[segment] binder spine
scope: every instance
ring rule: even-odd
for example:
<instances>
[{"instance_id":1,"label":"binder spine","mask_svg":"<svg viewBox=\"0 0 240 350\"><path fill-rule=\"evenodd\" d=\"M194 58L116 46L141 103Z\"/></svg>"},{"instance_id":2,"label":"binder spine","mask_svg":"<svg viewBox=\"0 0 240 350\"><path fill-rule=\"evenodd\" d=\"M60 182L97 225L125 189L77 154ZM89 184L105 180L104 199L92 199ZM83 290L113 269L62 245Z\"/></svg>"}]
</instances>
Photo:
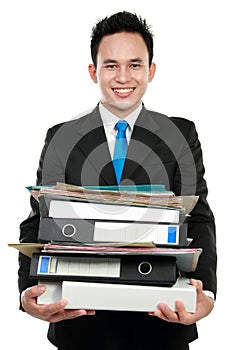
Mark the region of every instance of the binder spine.
<instances>
[{"instance_id":1,"label":"binder spine","mask_svg":"<svg viewBox=\"0 0 240 350\"><path fill-rule=\"evenodd\" d=\"M38 236L39 242L73 242L82 243L105 242L126 242L130 243L141 242L152 242L159 246L164 246L183 247L187 245L187 223L179 224L175 224L171 223L167 224L159 224L148 222L111 221L97 220L70 219L62 218L41 218L39 227Z\"/></svg>"},{"instance_id":2,"label":"binder spine","mask_svg":"<svg viewBox=\"0 0 240 350\"><path fill-rule=\"evenodd\" d=\"M87 281L92 282L136 284L149 285L170 286L174 284L178 276L178 272L175 257L164 256L140 255L119 255L85 254L80 254L68 253L64 254L58 253L44 253L34 253L31 260L30 271L30 278L45 279L60 281L66 280L71 281Z\"/></svg>"}]
</instances>

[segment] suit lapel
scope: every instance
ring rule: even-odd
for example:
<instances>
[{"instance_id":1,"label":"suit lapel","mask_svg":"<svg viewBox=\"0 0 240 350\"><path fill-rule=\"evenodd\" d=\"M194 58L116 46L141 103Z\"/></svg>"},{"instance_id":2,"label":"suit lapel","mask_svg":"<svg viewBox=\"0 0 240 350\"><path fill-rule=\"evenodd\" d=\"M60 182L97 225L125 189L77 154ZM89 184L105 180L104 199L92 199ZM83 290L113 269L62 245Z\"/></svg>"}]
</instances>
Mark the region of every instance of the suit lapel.
<instances>
[{"instance_id":1,"label":"suit lapel","mask_svg":"<svg viewBox=\"0 0 240 350\"><path fill-rule=\"evenodd\" d=\"M91 114L86 117L78 132L81 136L80 142L78 144L78 148L80 152L84 155L85 159L85 167L89 167L89 169L95 169L97 176L99 184L104 185L116 184L116 179L111 157L108 146L107 141L98 106L97 106Z\"/></svg>"},{"instance_id":2,"label":"suit lapel","mask_svg":"<svg viewBox=\"0 0 240 350\"><path fill-rule=\"evenodd\" d=\"M98 106L87 116L86 116L78 131L80 138L78 145L78 151L80 151L84 157L85 161L84 162L91 171L95 170L96 176L96 183L103 185L109 185L116 184L116 179L111 157L108 146L103 125ZM150 154L157 144L162 143L161 136L164 140L163 130L164 120L161 122L162 119L160 114L159 116L157 124L150 112L143 107L134 127L128 149L127 157L123 173L123 178L127 179L134 178L134 173L138 168L140 166L144 167L144 162L148 160Z\"/></svg>"},{"instance_id":3,"label":"suit lapel","mask_svg":"<svg viewBox=\"0 0 240 350\"><path fill-rule=\"evenodd\" d=\"M143 108L137 120L132 133L131 142L130 140L125 167L123 173L123 178L130 178L132 174L136 171L138 167L143 165L145 159L147 159L149 155L152 151L156 145L156 144L160 142L159 138L157 135L160 127L159 126L152 117L150 112Z\"/></svg>"}]
</instances>

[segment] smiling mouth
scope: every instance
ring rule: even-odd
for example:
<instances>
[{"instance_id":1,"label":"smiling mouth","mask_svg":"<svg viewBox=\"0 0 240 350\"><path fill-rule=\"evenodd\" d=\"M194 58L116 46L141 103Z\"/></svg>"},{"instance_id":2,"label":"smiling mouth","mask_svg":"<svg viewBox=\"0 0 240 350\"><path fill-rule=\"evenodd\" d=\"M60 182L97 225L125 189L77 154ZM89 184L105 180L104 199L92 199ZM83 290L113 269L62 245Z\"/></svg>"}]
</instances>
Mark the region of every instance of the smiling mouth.
<instances>
[{"instance_id":1,"label":"smiling mouth","mask_svg":"<svg viewBox=\"0 0 240 350\"><path fill-rule=\"evenodd\" d=\"M134 93L132 92L136 89L134 88L113 88L113 90L116 94L121 95L128 95L132 93Z\"/></svg>"}]
</instances>

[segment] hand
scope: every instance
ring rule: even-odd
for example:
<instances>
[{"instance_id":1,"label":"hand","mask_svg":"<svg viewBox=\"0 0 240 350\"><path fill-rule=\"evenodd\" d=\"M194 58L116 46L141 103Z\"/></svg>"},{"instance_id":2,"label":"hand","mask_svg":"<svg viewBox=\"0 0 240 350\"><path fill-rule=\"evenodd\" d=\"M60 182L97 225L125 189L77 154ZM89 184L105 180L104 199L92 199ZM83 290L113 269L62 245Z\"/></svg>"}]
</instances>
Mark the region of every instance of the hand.
<instances>
[{"instance_id":1,"label":"hand","mask_svg":"<svg viewBox=\"0 0 240 350\"><path fill-rule=\"evenodd\" d=\"M37 285L30 288L28 288L23 292L21 297L22 305L25 311L30 315L37 318L50 322L57 322L62 320L71 319L81 316L88 315L94 315L96 311L92 310L88 310L80 309L76 310L68 309L69 310L64 309L68 302L67 299L64 298L53 304L45 305L37 305L37 297L44 293L47 288L43 285Z\"/></svg>"},{"instance_id":2,"label":"hand","mask_svg":"<svg viewBox=\"0 0 240 350\"><path fill-rule=\"evenodd\" d=\"M175 305L176 311L171 310L165 303L159 303L156 310L148 314L156 316L166 321L171 322L180 323L185 325L189 325L194 323L207 316L212 310L214 306L214 300L204 294L202 287L202 282L199 280L190 279L190 283L196 287L197 295L196 309L195 313L190 313L186 311L183 301L177 300Z\"/></svg>"}]
</instances>

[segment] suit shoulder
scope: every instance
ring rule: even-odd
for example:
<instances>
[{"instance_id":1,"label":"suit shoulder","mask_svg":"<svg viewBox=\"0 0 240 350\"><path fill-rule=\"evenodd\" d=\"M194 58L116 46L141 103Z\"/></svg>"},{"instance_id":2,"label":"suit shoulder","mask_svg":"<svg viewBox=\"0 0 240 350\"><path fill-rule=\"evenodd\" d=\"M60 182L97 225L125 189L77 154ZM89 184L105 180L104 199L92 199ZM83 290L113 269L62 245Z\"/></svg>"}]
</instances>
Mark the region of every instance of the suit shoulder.
<instances>
[{"instance_id":1,"label":"suit shoulder","mask_svg":"<svg viewBox=\"0 0 240 350\"><path fill-rule=\"evenodd\" d=\"M197 131L195 125L193 121L189 119L181 117L177 117L173 116L170 117L164 114L159 113L150 111L152 119L153 119L158 126L161 131L164 128L169 133L177 135L183 135L186 140L190 143L195 142L195 141L198 137Z\"/></svg>"},{"instance_id":2,"label":"suit shoulder","mask_svg":"<svg viewBox=\"0 0 240 350\"><path fill-rule=\"evenodd\" d=\"M170 118L170 120L171 120L178 126L186 127L187 128L192 127L194 126L194 122L192 120L185 118L181 117L177 117L173 116L168 118Z\"/></svg>"},{"instance_id":3,"label":"suit shoulder","mask_svg":"<svg viewBox=\"0 0 240 350\"><path fill-rule=\"evenodd\" d=\"M53 136L58 130L62 128L62 129L67 130L69 129L74 130L80 129L82 124L84 123L87 118L91 115L93 110L89 110L77 115L77 116L72 119L65 121L59 123L52 126L48 129L48 133L49 133Z\"/></svg>"},{"instance_id":4,"label":"suit shoulder","mask_svg":"<svg viewBox=\"0 0 240 350\"><path fill-rule=\"evenodd\" d=\"M186 137L197 137L197 132L196 127L194 122L189 119L184 118L180 117L170 117L170 119L183 134Z\"/></svg>"},{"instance_id":5,"label":"suit shoulder","mask_svg":"<svg viewBox=\"0 0 240 350\"><path fill-rule=\"evenodd\" d=\"M168 115L153 111L150 111L151 114L157 123L161 121L162 119L166 119L174 123L179 129L183 130L187 130L193 128L195 128L195 125L193 121L189 119L181 117L170 116L166 116Z\"/></svg>"}]
</instances>

